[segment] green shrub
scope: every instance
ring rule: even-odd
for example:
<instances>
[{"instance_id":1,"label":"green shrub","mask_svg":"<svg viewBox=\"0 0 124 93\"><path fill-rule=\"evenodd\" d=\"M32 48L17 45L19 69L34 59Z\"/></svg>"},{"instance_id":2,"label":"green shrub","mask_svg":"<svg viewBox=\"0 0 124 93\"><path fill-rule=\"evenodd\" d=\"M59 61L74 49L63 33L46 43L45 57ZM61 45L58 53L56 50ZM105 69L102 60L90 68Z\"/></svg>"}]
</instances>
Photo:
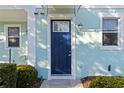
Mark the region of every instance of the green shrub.
<instances>
[{"instance_id":1,"label":"green shrub","mask_svg":"<svg viewBox=\"0 0 124 93\"><path fill-rule=\"evenodd\" d=\"M118 77L104 76L97 76L91 83L89 87L92 88L124 88L124 77Z\"/></svg>"},{"instance_id":2,"label":"green shrub","mask_svg":"<svg viewBox=\"0 0 124 93\"><path fill-rule=\"evenodd\" d=\"M4 63L0 63L0 88L15 88L16 86L17 75L16 70L16 64Z\"/></svg>"},{"instance_id":3,"label":"green shrub","mask_svg":"<svg viewBox=\"0 0 124 93\"><path fill-rule=\"evenodd\" d=\"M37 76L37 72L35 68L29 65L19 65L21 66L17 66L17 87L20 88L28 88L32 87L35 82L37 81L38 77Z\"/></svg>"}]
</instances>

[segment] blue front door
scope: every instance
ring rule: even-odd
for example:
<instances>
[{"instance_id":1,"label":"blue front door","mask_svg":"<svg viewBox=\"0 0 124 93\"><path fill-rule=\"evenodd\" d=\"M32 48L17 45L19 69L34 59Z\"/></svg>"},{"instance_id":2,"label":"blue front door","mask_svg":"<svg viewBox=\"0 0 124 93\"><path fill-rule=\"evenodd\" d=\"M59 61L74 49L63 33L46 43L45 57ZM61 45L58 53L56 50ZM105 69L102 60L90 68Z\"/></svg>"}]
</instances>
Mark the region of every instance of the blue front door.
<instances>
[{"instance_id":1,"label":"blue front door","mask_svg":"<svg viewBox=\"0 0 124 93\"><path fill-rule=\"evenodd\" d=\"M51 75L54 75L52 76L57 75L58 77L58 75L62 76L60 75L71 75L71 20L51 20Z\"/></svg>"}]
</instances>

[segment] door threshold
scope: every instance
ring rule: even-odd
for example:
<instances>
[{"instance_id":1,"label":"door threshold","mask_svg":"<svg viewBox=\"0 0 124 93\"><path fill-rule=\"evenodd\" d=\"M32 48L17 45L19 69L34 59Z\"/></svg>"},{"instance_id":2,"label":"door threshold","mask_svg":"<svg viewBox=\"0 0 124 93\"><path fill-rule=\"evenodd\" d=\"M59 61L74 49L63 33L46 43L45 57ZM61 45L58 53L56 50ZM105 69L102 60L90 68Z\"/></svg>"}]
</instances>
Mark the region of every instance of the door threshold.
<instances>
[{"instance_id":1,"label":"door threshold","mask_svg":"<svg viewBox=\"0 0 124 93\"><path fill-rule=\"evenodd\" d=\"M70 74L53 74L50 76L73 76Z\"/></svg>"},{"instance_id":2,"label":"door threshold","mask_svg":"<svg viewBox=\"0 0 124 93\"><path fill-rule=\"evenodd\" d=\"M70 75L72 76L51 76L50 75L49 80L54 79L75 79L74 76Z\"/></svg>"}]
</instances>

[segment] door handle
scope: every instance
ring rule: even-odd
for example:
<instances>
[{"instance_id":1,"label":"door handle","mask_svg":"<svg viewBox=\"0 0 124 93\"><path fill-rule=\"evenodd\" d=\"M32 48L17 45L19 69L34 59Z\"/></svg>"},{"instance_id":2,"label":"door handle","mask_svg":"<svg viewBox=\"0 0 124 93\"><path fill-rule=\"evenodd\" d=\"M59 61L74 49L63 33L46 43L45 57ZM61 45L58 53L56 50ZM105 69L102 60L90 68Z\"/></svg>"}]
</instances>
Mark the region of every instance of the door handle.
<instances>
[{"instance_id":1,"label":"door handle","mask_svg":"<svg viewBox=\"0 0 124 93\"><path fill-rule=\"evenodd\" d=\"M68 54L68 56L71 56L71 54Z\"/></svg>"}]
</instances>

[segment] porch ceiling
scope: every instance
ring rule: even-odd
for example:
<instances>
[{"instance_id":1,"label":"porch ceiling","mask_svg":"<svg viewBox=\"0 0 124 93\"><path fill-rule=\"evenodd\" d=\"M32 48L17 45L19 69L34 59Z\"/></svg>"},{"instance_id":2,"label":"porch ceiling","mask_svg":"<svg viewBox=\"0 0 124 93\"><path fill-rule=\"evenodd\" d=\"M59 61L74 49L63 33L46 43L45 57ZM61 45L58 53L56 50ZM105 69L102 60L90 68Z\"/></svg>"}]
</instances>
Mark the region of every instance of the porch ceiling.
<instances>
[{"instance_id":1,"label":"porch ceiling","mask_svg":"<svg viewBox=\"0 0 124 93\"><path fill-rule=\"evenodd\" d=\"M3 22L26 22L27 18L27 16L26 12L22 9L0 9L0 21Z\"/></svg>"}]
</instances>

